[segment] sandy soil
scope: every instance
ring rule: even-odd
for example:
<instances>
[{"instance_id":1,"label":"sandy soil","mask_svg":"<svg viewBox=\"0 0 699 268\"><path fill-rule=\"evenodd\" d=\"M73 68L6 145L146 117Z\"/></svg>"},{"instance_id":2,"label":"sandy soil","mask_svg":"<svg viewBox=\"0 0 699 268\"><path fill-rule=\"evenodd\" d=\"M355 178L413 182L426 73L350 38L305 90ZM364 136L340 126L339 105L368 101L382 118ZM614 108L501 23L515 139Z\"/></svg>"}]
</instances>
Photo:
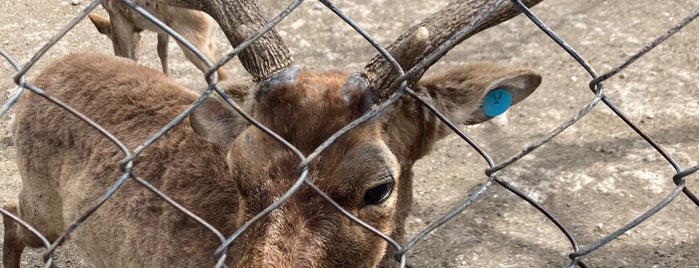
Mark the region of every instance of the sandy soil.
<instances>
[{"instance_id":1,"label":"sandy soil","mask_svg":"<svg viewBox=\"0 0 699 268\"><path fill-rule=\"evenodd\" d=\"M584 248L644 213L672 191L674 170L664 159L606 107L601 105L550 142L499 173L500 177L514 185L552 212L572 233ZM507 113L505 120L464 128L497 162L506 159L571 117L594 97L586 87L590 78L581 67L524 17L520 16L470 39L449 53L432 69L442 70L471 61L490 61L531 67L541 72L545 82L530 98ZM494 184L476 203L419 242L410 254L410 262L419 267L560 267L567 266L572 248L561 232L540 213L518 197ZM695 22L622 72L605 83L607 95L633 122L642 128L683 167L695 166L699 157L699 112L699 24ZM617 65L699 7L697 0L653 1L590 1L561 0L544 2L532 11L557 32L601 74ZM680 196L655 216L583 259L590 267L699 267L699 259L694 255L699 249L699 209L684 196ZM416 165L416 205L409 220L410 234L416 233L464 200L487 180L484 171L488 166L467 143L453 135L438 143L434 152ZM309 0L278 27L299 64L309 69L351 71L358 70L373 54L372 49L321 4ZM0 48L23 64L78 12L89 3L84 0L63 1L9 0L0 2ZM445 4L428 1L362 0L338 3L339 7L385 45L407 28ZM82 21L47 53L29 73L30 77L52 60L70 52L91 51L111 54L111 44L94 30L89 21ZM3 116L0 131L0 204L15 197L21 185L7 128L12 115ZM201 74L186 60L175 44L170 44L172 75L178 82L193 88L201 88L204 84ZM68 243L61 247L57 261L61 267L86 267ZM0 90L9 95L15 88L12 78L15 72L6 62L0 60ZM159 69L155 46L155 35L147 35L142 64ZM23 259L25 267L40 267L40 250L32 250ZM225 66L235 76L245 75L237 62ZM275 1L265 1L271 14L285 6ZM695 173L687 178L690 189L697 185ZM230 48L221 35L218 46L224 51Z\"/></svg>"}]
</instances>

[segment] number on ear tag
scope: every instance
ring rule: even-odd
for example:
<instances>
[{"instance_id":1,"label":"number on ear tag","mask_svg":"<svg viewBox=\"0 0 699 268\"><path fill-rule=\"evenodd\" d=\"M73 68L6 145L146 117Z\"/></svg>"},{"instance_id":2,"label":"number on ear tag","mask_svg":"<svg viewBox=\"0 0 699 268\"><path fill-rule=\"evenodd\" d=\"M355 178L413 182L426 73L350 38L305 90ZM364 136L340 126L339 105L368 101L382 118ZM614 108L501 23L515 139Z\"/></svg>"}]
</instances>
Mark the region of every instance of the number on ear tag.
<instances>
[{"instance_id":1,"label":"number on ear tag","mask_svg":"<svg viewBox=\"0 0 699 268\"><path fill-rule=\"evenodd\" d=\"M503 113L509 108L512 102L512 98L510 94L507 90L501 89L496 89L489 92L486 96L483 102L482 107L483 111L487 116L494 117Z\"/></svg>"}]
</instances>

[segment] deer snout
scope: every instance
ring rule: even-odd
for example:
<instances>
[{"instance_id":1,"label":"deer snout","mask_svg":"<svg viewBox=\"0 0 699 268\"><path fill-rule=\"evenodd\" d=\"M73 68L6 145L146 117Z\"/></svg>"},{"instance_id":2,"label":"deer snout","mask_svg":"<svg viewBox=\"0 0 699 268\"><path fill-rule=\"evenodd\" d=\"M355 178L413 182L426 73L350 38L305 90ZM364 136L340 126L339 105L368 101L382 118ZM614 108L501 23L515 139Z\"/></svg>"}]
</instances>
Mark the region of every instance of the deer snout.
<instances>
[{"instance_id":1,"label":"deer snout","mask_svg":"<svg viewBox=\"0 0 699 268\"><path fill-rule=\"evenodd\" d=\"M323 259L328 254L327 250L329 239L326 230L313 228L308 220L286 206L270 213L267 218L261 221L248 237L253 240L244 242L249 245L242 257L238 267L293 267L300 268L325 267ZM329 220L326 227L335 226Z\"/></svg>"},{"instance_id":2,"label":"deer snout","mask_svg":"<svg viewBox=\"0 0 699 268\"><path fill-rule=\"evenodd\" d=\"M301 268L339 267L375 267L381 256L386 246L380 239L372 234L363 232L363 228L355 224L332 208L320 209L309 215L308 202L307 206L287 204L272 212L253 229L247 238L252 240L240 242L249 246L243 253L237 267L278 267Z\"/></svg>"}]
</instances>

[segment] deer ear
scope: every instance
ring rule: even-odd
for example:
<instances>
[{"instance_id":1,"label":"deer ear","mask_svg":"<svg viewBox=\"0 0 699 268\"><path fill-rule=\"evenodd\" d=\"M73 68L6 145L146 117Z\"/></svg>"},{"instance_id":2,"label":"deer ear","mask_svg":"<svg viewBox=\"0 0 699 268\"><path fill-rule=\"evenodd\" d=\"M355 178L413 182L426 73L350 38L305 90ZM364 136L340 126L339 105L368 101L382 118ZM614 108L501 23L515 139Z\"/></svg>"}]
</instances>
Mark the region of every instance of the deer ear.
<instances>
[{"instance_id":1,"label":"deer ear","mask_svg":"<svg viewBox=\"0 0 699 268\"><path fill-rule=\"evenodd\" d=\"M531 94L539 85L542 77L530 69L515 68L487 63L476 63L452 70L444 74L428 78L420 82L418 86L420 91L424 91L431 96L438 109L454 123L477 124L491 119L505 112L509 107L518 103Z\"/></svg>"},{"instance_id":2,"label":"deer ear","mask_svg":"<svg viewBox=\"0 0 699 268\"><path fill-rule=\"evenodd\" d=\"M192 111L189 116L190 125L201 138L208 141L222 145L228 144L246 128L249 123L239 115L236 111L226 104L212 96L208 98L199 106Z\"/></svg>"},{"instance_id":3,"label":"deer ear","mask_svg":"<svg viewBox=\"0 0 699 268\"><path fill-rule=\"evenodd\" d=\"M484 89L482 96L479 100L480 105L477 109L473 110L467 120L457 121L467 124L476 124L487 121L507 111L511 106L516 104L528 97L541 83L541 76L530 70L523 69L519 70L512 70L503 72L501 78L494 81Z\"/></svg>"},{"instance_id":4,"label":"deer ear","mask_svg":"<svg viewBox=\"0 0 699 268\"><path fill-rule=\"evenodd\" d=\"M111 39L112 34L111 23L109 19L96 14L97 13L90 13L89 12L88 17L93 24L97 29L99 33L103 34L110 37Z\"/></svg>"},{"instance_id":5,"label":"deer ear","mask_svg":"<svg viewBox=\"0 0 699 268\"><path fill-rule=\"evenodd\" d=\"M500 114L512 105L516 104L526 98L537 88L541 81L541 77L533 71L526 69L508 67L486 63L476 63L453 69L445 73L426 78L420 81L415 89L417 94L437 109L453 123L475 124L486 121ZM426 108L411 98L403 98L404 101L397 104L397 108L391 115L386 125L386 129L391 140L392 151L408 154L411 159L416 160L425 155L436 141L451 133L451 130Z\"/></svg>"}]
</instances>

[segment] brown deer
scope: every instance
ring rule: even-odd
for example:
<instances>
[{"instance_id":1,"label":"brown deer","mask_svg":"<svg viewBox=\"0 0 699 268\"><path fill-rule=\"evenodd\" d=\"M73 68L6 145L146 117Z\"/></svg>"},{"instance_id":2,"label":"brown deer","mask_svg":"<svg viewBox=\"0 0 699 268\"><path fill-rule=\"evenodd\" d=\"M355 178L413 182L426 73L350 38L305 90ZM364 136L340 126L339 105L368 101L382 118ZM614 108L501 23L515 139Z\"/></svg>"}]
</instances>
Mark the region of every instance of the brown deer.
<instances>
[{"instance_id":1,"label":"brown deer","mask_svg":"<svg viewBox=\"0 0 699 268\"><path fill-rule=\"evenodd\" d=\"M400 243L405 232L405 221L412 203L412 164L429 152L434 142L450 133L446 125L415 99L406 95L374 117L345 133L309 162L306 182L279 207L249 226L226 250L225 265L232 267L395 267L394 246L344 215L310 186L315 186L354 216ZM299 179L300 156L251 123L229 105L211 96L135 158L130 177L144 179L227 237L283 195ZM54 241L124 173L119 165L124 156L121 150L101 134L76 117L34 93L26 92L17 104L13 134L17 151L17 160L23 183L18 202L8 202L4 208L34 226L48 241ZM276 32L272 30L241 52L240 60L257 82L244 101L245 112L294 146L304 155L309 155L331 135L371 110L395 90L398 73L379 55L358 74L313 73L291 66L291 58ZM130 148L136 148L193 103L200 95L173 82L164 75L124 59L91 54L72 54L45 68L32 83L84 113ZM221 242L214 233L131 178L69 236L84 250L84 257L96 267L212 267L216 262L214 255ZM421 97L453 122L475 124L491 119L481 107L486 94L498 88L507 91L515 104L529 95L539 85L541 77L530 70L483 63L453 69L433 77L420 79L425 70L418 70L407 83ZM388 50L405 70L409 70L475 17L487 5L483 1L455 2L400 37ZM254 29L266 23L254 1L228 2L222 7L211 4L218 1L174 1L170 3L203 10L217 19L234 46L246 39L244 26ZM9 217L4 215L5 238L3 259L5 267L18 267L24 247L43 247L41 240ZM505 3L475 29L474 33L518 14L516 8Z\"/></svg>"},{"instance_id":2,"label":"brown deer","mask_svg":"<svg viewBox=\"0 0 699 268\"><path fill-rule=\"evenodd\" d=\"M103 0L102 5L107 11L110 18L106 18L94 13L87 14L98 31L111 39L115 55L132 59L138 61L141 51L141 32L147 30L157 32L157 51L164 73L169 75L168 56L168 49L169 35L162 29L134 10L117 0ZM215 62L216 42L215 38L218 27L216 23L210 16L203 12L195 10L175 7L152 0L133 0L137 5L141 6L188 41L212 62ZM187 59L204 73L210 69L204 61L181 43L177 42ZM219 80L224 80L228 78L227 72L220 67L217 71Z\"/></svg>"}]
</instances>

